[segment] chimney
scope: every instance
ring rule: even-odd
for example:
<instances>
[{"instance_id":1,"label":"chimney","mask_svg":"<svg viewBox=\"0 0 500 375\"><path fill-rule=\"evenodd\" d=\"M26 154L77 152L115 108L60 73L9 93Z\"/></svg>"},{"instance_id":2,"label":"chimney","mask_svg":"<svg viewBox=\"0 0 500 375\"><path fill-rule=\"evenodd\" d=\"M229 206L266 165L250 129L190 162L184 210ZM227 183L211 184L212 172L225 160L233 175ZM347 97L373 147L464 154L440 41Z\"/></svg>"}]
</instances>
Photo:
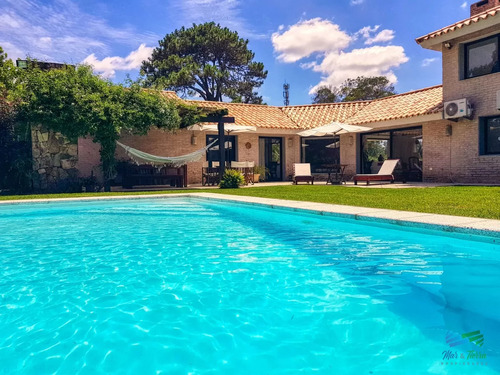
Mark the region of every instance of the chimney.
<instances>
[{"instance_id":1,"label":"chimney","mask_svg":"<svg viewBox=\"0 0 500 375\"><path fill-rule=\"evenodd\" d=\"M471 5L470 9L470 13L471 17L472 17L489 9L500 5L500 0L484 0L478 2Z\"/></svg>"}]
</instances>

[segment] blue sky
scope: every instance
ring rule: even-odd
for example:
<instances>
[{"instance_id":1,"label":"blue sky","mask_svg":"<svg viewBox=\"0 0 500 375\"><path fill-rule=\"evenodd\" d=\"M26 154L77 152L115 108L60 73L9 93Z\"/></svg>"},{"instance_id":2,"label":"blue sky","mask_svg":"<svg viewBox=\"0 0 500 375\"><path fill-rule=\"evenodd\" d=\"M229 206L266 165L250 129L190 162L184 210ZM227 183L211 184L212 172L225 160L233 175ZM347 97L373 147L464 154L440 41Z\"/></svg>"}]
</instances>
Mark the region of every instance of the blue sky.
<instances>
[{"instance_id":1,"label":"blue sky","mask_svg":"<svg viewBox=\"0 0 500 375\"><path fill-rule=\"evenodd\" d=\"M249 41L249 46L255 53L255 60L263 62L269 73L266 81L259 91L269 105L282 105L282 86L285 81L290 84L290 105L309 104L314 87L324 84L336 85L348 78L364 75L385 75L395 83L396 91L400 93L441 83L441 53L422 49L415 42L415 38L468 17L470 3L462 0L313 0L306 1L248 0L110 0L106 1L90 0L3 0L0 4L0 44L11 58L30 56L43 60L72 63L86 62L92 64L97 72L117 82L122 82L128 74L136 78L142 60L147 58L160 39L177 28L207 21L215 21L236 31Z\"/></svg>"}]
</instances>

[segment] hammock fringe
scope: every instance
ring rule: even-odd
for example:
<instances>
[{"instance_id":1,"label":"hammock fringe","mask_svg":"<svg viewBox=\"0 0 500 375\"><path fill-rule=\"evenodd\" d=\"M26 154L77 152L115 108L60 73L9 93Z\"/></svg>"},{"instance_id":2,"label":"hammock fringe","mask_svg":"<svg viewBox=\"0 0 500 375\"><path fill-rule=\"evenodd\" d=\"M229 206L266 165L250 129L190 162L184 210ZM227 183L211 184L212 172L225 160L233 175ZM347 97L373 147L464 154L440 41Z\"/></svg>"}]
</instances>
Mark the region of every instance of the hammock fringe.
<instances>
[{"instance_id":1,"label":"hammock fringe","mask_svg":"<svg viewBox=\"0 0 500 375\"><path fill-rule=\"evenodd\" d=\"M118 145L124 148L128 156L138 164L142 163L160 167L167 166L180 167L190 162L198 161L206 152L209 148L217 142L216 140L199 150L185 155L173 157L165 157L149 154L125 145L117 141L117 145Z\"/></svg>"}]
</instances>

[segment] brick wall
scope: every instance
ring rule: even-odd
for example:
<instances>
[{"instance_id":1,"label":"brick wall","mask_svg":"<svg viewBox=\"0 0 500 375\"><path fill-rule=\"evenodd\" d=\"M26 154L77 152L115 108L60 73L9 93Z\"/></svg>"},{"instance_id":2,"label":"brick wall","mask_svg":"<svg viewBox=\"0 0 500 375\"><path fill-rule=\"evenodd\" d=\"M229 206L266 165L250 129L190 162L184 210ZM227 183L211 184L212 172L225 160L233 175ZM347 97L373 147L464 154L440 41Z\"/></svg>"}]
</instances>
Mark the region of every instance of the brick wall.
<instances>
[{"instance_id":1,"label":"brick wall","mask_svg":"<svg viewBox=\"0 0 500 375\"><path fill-rule=\"evenodd\" d=\"M78 138L78 150L79 156L78 161L76 167L78 171L79 176L84 178L89 177L93 175L100 181L102 181L102 170L100 166L100 146L98 143L94 143L91 138Z\"/></svg>"},{"instance_id":2,"label":"brick wall","mask_svg":"<svg viewBox=\"0 0 500 375\"><path fill-rule=\"evenodd\" d=\"M119 141L129 146L151 154L162 156L178 156L187 154L200 149L206 145L206 132L195 132L184 130L180 130L174 133L154 128L146 136L128 135L123 135ZM259 133L236 133L237 145L237 161L254 161L257 166L259 162L259 137L264 136L282 137L285 166L284 171L284 179L293 174L293 163L300 162L300 138L290 131L283 130L259 129ZM90 139L80 138L78 144L79 152L78 169L81 176L88 176L92 171L96 176L100 164L99 145L94 143ZM201 184L202 167L206 160L205 155L200 161L187 164L188 184ZM130 160L123 149L118 146L116 154L117 160ZM194 133L196 137L196 145L192 145L191 138Z\"/></svg>"},{"instance_id":3,"label":"brick wall","mask_svg":"<svg viewBox=\"0 0 500 375\"><path fill-rule=\"evenodd\" d=\"M346 180L350 180L350 178L356 174L357 170L356 164L358 152L358 145L359 135L353 134L341 134L340 137L340 163L347 165L345 171L345 176Z\"/></svg>"},{"instance_id":4,"label":"brick wall","mask_svg":"<svg viewBox=\"0 0 500 375\"><path fill-rule=\"evenodd\" d=\"M301 144L300 137L295 135L288 135L283 138L283 145L285 157L285 170L284 179L287 180L292 176L294 172L293 167L293 163L301 163L300 156L300 152Z\"/></svg>"},{"instance_id":5,"label":"brick wall","mask_svg":"<svg viewBox=\"0 0 500 375\"><path fill-rule=\"evenodd\" d=\"M430 182L477 183L500 184L500 156L485 156L479 155L479 129L477 121L460 120L458 123L446 120L439 120L424 123L406 124L398 128L422 125L423 139L423 181ZM351 134L341 135L341 164L347 164L346 172L347 180L356 173L356 162L359 151L359 135L353 135L350 141ZM447 126L451 126L451 135L447 135ZM379 128L380 132L389 128ZM390 128L397 129L397 125Z\"/></svg>"},{"instance_id":6,"label":"brick wall","mask_svg":"<svg viewBox=\"0 0 500 375\"><path fill-rule=\"evenodd\" d=\"M470 6L470 13L471 17L475 15L483 12L489 9L497 6L500 5L500 0L483 0L485 1L480 1L475 3Z\"/></svg>"},{"instance_id":7,"label":"brick wall","mask_svg":"<svg viewBox=\"0 0 500 375\"><path fill-rule=\"evenodd\" d=\"M131 147L154 155L163 156L181 156L198 150L206 145L204 133L196 132L196 145L191 145L191 137L193 133L186 130L180 130L175 133L154 128L146 136L128 135L123 135L120 139L121 142ZM189 163L187 168L188 180L188 184L201 183L201 177L203 162L206 159L204 158L197 162ZM117 160L130 160L123 149L118 146L116 154Z\"/></svg>"},{"instance_id":8,"label":"brick wall","mask_svg":"<svg viewBox=\"0 0 500 375\"><path fill-rule=\"evenodd\" d=\"M424 181L433 182L476 183L500 184L500 156L479 155L479 129L477 121L461 120L457 122L443 120L423 124L423 155ZM447 135L446 130L447 126L452 126L452 136Z\"/></svg>"},{"instance_id":9,"label":"brick wall","mask_svg":"<svg viewBox=\"0 0 500 375\"><path fill-rule=\"evenodd\" d=\"M433 182L480 183L500 184L500 156L479 156L479 129L477 120L472 121L462 120L455 122L441 120L414 124L423 126L423 171L424 181ZM147 136L122 136L121 141L130 146L155 155L172 156L178 156L198 150L205 145L206 132L196 132L197 142L196 146L191 144L191 132L184 130L179 131L175 134L154 128ZM259 129L259 133L243 133L237 134L237 141L238 145L237 156L239 161L253 161L259 165L259 136L278 136L279 131L275 130ZM93 171L99 171L99 146L88 139L80 139L78 145L79 158L77 167L81 176L88 176ZM358 155L359 135L344 134L340 136L341 141L340 156L342 164L347 164L345 175L349 178L356 173L356 162ZM290 132L283 131L282 137L285 162L284 180L293 174L293 164L300 161L300 138ZM206 159L204 157L198 162L189 163L187 168L188 174L188 184L201 184L201 169ZM117 148L117 160L128 158L122 148ZM448 136L445 130L449 124L452 128L452 135ZM411 126L407 124L403 127Z\"/></svg>"},{"instance_id":10,"label":"brick wall","mask_svg":"<svg viewBox=\"0 0 500 375\"><path fill-rule=\"evenodd\" d=\"M448 174L448 181L464 183L487 183L500 184L500 155L479 155L479 117L486 116L500 116L496 103L496 94L500 87L500 73L495 73L483 76L466 79L460 79L463 74L461 66L463 62L463 44L475 40L500 32L500 28L497 26L459 38L450 41L453 47L449 50L443 47L443 97L445 102L456 99L467 98L472 105L474 110L472 120L461 119L457 122L451 122L445 121L427 124L424 128L424 160L428 160L426 167L433 167L432 171L426 170L424 175L428 180L445 181L444 175ZM451 137L443 136L447 123L453 127L453 133Z\"/></svg>"},{"instance_id":11,"label":"brick wall","mask_svg":"<svg viewBox=\"0 0 500 375\"><path fill-rule=\"evenodd\" d=\"M483 76L466 79L460 79L460 69L464 59L460 55L464 53L462 47L464 43L484 37L493 33L500 33L500 29L497 25L482 32L474 33L466 37L459 38L451 41L453 47L450 49L443 48L443 54L442 58L443 64L443 97L444 101L466 98L471 102L474 107L474 112L475 116L479 116L500 115L500 111L496 110L496 93L500 88L500 73L495 73Z\"/></svg>"}]
</instances>

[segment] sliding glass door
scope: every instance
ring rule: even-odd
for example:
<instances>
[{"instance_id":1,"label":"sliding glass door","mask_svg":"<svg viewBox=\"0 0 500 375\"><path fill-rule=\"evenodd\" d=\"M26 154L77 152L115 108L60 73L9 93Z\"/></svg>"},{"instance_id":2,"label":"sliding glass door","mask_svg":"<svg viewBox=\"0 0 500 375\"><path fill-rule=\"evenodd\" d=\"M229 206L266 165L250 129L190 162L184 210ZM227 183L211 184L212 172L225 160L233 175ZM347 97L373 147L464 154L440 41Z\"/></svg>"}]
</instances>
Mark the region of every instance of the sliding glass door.
<instances>
[{"instance_id":1,"label":"sliding glass door","mask_svg":"<svg viewBox=\"0 0 500 375\"><path fill-rule=\"evenodd\" d=\"M385 159L400 159L400 166L396 172L397 174L401 174L405 180L412 181L422 181L423 159L423 148L422 127L415 127L413 128L401 129L378 132L373 132L361 135L361 173L365 173L369 174L378 172Z\"/></svg>"}]
</instances>

